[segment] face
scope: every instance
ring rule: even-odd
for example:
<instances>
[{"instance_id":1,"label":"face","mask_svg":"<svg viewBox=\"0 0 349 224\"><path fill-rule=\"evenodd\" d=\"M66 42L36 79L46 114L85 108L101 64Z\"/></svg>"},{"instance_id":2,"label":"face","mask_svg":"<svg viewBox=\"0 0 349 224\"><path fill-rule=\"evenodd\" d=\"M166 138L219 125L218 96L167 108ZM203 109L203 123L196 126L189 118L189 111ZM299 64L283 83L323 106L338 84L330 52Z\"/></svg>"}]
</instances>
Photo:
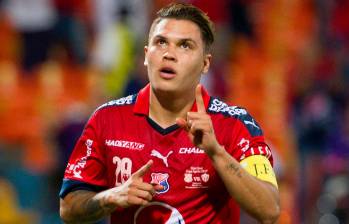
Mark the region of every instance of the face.
<instances>
[{"instance_id":1,"label":"face","mask_svg":"<svg viewBox=\"0 0 349 224\"><path fill-rule=\"evenodd\" d=\"M210 54L205 53L205 47L199 27L194 23L188 20L162 19L154 28L149 38L149 45L145 47L145 61L144 63L147 67L149 80L152 88L155 91L162 91L180 93L193 92L200 80L201 74L207 72L210 64L211 56Z\"/></svg>"}]
</instances>

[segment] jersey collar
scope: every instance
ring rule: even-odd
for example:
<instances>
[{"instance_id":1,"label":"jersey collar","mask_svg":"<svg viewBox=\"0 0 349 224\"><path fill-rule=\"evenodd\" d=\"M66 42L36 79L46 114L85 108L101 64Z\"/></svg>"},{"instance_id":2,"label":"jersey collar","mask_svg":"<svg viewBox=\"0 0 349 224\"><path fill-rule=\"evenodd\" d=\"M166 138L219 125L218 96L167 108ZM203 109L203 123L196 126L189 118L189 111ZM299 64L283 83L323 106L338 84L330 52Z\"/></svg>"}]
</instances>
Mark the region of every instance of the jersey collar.
<instances>
[{"instance_id":1,"label":"jersey collar","mask_svg":"<svg viewBox=\"0 0 349 224\"><path fill-rule=\"evenodd\" d=\"M147 116L149 115L149 111L150 91L150 84L147 84L144 88L139 91L134 108L134 113L138 114L142 114ZM210 97L207 91L202 86L202 94L206 110L207 110L209 104L210 98ZM197 112L197 109L196 102L195 100L191 109L192 112Z\"/></svg>"}]
</instances>

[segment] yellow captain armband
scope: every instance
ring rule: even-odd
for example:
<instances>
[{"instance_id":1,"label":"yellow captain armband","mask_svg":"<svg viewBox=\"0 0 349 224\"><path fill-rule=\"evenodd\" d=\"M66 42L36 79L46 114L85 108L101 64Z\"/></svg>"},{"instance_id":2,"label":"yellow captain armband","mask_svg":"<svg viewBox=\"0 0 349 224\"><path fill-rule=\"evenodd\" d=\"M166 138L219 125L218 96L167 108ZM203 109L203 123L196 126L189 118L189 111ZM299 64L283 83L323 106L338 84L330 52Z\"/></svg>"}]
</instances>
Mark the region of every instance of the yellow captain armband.
<instances>
[{"instance_id":1,"label":"yellow captain armband","mask_svg":"<svg viewBox=\"0 0 349 224\"><path fill-rule=\"evenodd\" d=\"M268 182L272 184L278 188L278 187L274 171L269 160L264 156L260 155L254 155L246 158L241 161L240 164L248 173L257 178L264 181Z\"/></svg>"}]
</instances>

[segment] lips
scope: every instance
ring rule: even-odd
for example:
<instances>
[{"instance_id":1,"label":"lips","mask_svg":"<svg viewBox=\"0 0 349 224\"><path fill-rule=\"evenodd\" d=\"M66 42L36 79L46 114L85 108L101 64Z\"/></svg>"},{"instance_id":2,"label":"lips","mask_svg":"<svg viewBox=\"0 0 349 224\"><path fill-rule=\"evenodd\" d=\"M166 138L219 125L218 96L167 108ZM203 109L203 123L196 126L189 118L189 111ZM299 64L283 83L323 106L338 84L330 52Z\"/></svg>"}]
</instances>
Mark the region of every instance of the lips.
<instances>
[{"instance_id":1,"label":"lips","mask_svg":"<svg viewBox=\"0 0 349 224\"><path fill-rule=\"evenodd\" d=\"M165 79L171 79L175 77L176 76L176 72L173 68L169 67L164 67L160 69L160 76Z\"/></svg>"}]
</instances>

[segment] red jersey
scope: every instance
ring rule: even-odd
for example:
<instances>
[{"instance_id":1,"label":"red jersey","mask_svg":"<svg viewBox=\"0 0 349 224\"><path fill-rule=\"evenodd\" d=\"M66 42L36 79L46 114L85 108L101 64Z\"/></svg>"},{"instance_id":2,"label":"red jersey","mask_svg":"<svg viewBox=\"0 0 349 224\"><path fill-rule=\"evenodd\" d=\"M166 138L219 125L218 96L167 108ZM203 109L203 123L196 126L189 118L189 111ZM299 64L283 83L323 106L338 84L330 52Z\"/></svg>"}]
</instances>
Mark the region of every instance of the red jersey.
<instances>
[{"instance_id":1,"label":"red jersey","mask_svg":"<svg viewBox=\"0 0 349 224\"><path fill-rule=\"evenodd\" d=\"M147 206L141 206L124 209L118 209L111 214L111 223L235 223L239 223L239 207L228 193L222 181L212 165L210 159L203 150L194 146L185 131L176 124L164 129L148 117L149 108L150 86L148 85L137 94L112 101L101 106L92 115L74 149L66 169L60 195L63 199L68 192L80 189L99 191L121 185L136 171L151 159L153 160L153 165L143 179L148 182L161 184L164 188L153 199ZM235 106L230 106L216 98L210 97L203 88L202 93L207 112L211 117L216 137L219 142L238 162L251 155L265 155L272 164L272 157L270 149L266 144L261 130L259 126L246 110ZM197 111L195 101L191 111Z\"/></svg>"}]
</instances>

